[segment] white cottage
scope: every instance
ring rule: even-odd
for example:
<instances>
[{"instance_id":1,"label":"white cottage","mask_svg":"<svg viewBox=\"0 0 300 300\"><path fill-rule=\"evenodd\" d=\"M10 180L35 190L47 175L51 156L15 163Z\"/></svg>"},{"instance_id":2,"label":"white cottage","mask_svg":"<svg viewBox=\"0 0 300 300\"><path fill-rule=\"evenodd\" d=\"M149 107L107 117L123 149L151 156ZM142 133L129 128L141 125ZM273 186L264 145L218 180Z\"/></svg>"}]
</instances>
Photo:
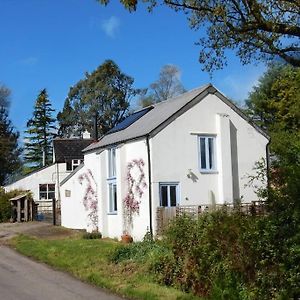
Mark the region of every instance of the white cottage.
<instances>
[{"instance_id":1,"label":"white cottage","mask_svg":"<svg viewBox=\"0 0 300 300\"><path fill-rule=\"evenodd\" d=\"M161 207L186 206L196 206L214 203L231 203L238 198L247 203L258 199L253 188L245 186L248 181L248 175L252 173L255 162L265 157L269 137L258 127L249 121L241 111L212 85L207 85L183 94L175 98L156 104L135 112L101 138L98 142L93 143L84 150L84 164L64 180L61 184L62 196L62 225L66 227L91 230L98 228L104 237L119 238L127 230L135 240L141 240L147 231L157 232L157 210Z\"/></svg>"},{"instance_id":2,"label":"white cottage","mask_svg":"<svg viewBox=\"0 0 300 300\"><path fill-rule=\"evenodd\" d=\"M88 137L84 139L75 138L67 139L58 138L53 140L53 164L40 168L5 186L4 187L7 192L15 189L31 191L35 203L39 204L38 210L42 212L52 212L52 199L60 200L60 183L65 178L83 162L84 157L82 151L85 148L94 141Z\"/></svg>"}]
</instances>

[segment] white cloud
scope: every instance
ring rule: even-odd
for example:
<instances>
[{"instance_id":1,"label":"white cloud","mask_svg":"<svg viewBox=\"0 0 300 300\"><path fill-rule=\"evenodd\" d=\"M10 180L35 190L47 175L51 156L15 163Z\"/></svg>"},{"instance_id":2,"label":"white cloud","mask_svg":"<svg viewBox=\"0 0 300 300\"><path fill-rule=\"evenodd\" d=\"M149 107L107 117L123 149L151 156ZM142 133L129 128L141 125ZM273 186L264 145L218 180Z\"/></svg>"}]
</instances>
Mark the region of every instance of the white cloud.
<instances>
[{"instance_id":1,"label":"white cloud","mask_svg":"<svg viewBox=\"0 0 300 300\"><path fill-rule=\"evenodd\" d=\"M243 101L248 98L249 93L253 88L254 86L258 84L258 80L265 70L265 66L255 67L249 66L243 73L237 74L231 74L224 77L221 84L223 89L227 91L226 94L231 98L237 101Z\"/></svg>"},{"instance_id":2,"label":"white cloud","mask_svg":"<svg viewBox=\"0 0 300 300\"><path fill-rule=\"evenodd\" d=\"M101 25L102 30L106 33L105 34L111 38L114 38L119 29L120 25L120 21L117 17L113 16L110 17L110 18L103 21Z\"/></svg>"}]
</instances>

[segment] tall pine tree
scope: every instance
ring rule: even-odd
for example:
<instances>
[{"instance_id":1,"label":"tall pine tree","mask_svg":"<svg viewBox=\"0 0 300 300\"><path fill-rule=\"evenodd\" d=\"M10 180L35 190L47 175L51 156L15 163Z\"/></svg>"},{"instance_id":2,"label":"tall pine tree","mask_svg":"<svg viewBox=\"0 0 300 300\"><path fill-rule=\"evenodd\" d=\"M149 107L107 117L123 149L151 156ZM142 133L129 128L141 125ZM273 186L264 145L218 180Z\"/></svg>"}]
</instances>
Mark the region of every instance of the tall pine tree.
<instances>
[{"instance_id":1,"label":"tall pine tree","mask_svg":"<svg viewBox=\"0 0 300 300\"><path fill-rule=\"evenodd\" d=\"M11 122L8 117L8 111L10 90L3 86L0 86L0 186L3 185L8 177L14 173L19 169L20 165L20 159L21 149L18 145L18 140L19 134L13 127Z\"/></svg>"},{"instance_id":2,"label":"tall pine tree","mask_svg":"<svg viewBox=\"0 0 300 300\"><path fill-rule=\"evenodd\" d=\"M25 155L24 157L25 161L32 170L41 167L45 165L49 165L52 161L52 141L55 134L56 127L55 126L55 120L52 116L52 112L55 112L50 103L46 89L43 89L39 94L36 100L34 108L33 116L27 123L27 130L24 132L29 135L26 136L25 149Z\"/></svg>"}]
</instances>

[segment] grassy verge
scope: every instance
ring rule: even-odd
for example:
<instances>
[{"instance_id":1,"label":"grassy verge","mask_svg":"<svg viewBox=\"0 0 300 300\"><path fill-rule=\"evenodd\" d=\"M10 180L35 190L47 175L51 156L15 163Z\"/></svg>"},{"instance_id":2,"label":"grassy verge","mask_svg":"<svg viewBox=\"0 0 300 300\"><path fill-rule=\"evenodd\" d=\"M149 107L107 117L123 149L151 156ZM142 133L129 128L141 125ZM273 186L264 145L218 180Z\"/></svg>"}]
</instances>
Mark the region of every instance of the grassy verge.
<instances>
[{"instance_id":1,"label":"grassy verge","mask_svg":"<svg viewBox=\"0 0 300 300\"><path fill-rule=\"evenodd\" d=\"M74 276L84 281L109 290L120 295L133 299L145 299L149 300L154 299L179 299L183 300L192 299L200 299L175 289L157 284L154 279L141 264L131 263L124 263L114 264L109 260L110 255L118 245L118 242L110 240L90 240L72 237L70 238L57 240L41 239L30 236L21 235L11 240L11 246L21 253L25 255L48 264L56 268L70 273Z\"/></svg>"}]
</instances>

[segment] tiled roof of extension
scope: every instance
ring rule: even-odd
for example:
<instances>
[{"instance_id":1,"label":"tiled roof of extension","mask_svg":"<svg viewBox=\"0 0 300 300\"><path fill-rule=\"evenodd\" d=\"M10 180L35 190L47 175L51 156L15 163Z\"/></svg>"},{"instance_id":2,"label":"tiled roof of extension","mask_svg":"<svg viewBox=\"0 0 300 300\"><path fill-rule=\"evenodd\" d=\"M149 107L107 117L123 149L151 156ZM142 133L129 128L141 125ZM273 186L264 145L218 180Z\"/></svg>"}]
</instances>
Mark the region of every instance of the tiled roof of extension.
<instances>
[{"instance_id":1,"label":"tiled roof of extension","mask_svg":"<svg viewBox=\"0 0 300 300\"><path fill-rule=\"evenodd\" d=\"M129 122L129 126L122 128L119 130L112 130L112 133L108 133L100 138L98 142L93 143L83 150L85 152L92 152L98 149L105 148L110 145L113 145L154 134L159 131L159 129L164 127L177 117L189 109L204 98L207 94L215 94L224 102L243 118L251 124L257 130L267 138L270 138L259 127L254 124L229 100L214 87L210 83L199 88L194 89L176 97L153 105L139 118L132 123Z\"/></svg>"},{"instance_id":2,"label":"tiled roof of extension","mask_svg":"<svg viewBox=\"0 0 300 300\"><path fill-rule=\"evenodd\" d=\"M93 141L92 139L78 139L80 138L66 139L57 138L53 140L53 144L55 156L55 162L58 163L63 163L71 159L83 159L83 155L82 150L90 145Z\"/></svg>"}]
</instances>

